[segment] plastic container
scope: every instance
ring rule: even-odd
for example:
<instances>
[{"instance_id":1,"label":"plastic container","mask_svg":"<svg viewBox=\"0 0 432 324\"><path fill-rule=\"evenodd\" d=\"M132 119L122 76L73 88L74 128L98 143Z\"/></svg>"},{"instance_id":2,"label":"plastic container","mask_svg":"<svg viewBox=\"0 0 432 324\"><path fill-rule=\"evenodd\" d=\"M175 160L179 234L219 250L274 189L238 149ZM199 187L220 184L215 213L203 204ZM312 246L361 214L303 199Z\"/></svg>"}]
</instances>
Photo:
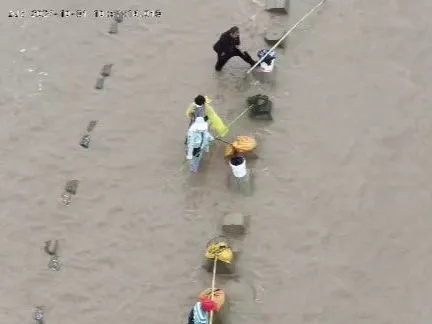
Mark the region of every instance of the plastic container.
<instances>
[{"instance_id":1,"label":"plastic container","mask_svg":"<svg viewBox=\"0 0 432 324\"><path fill-rule=\"evenodd\" d=\"M261 71L259 72L269 73L273 71L274 67L275 60L272 60L270 64L268 64L265 62L260 63L260 67Z\"/></svg>"},{"instance_id":2,"label":"plastic container","mask_svg":"<svg viewBox=\"0 0 432 324\"><path fill-rule=\"evenodd\" d=\"M246 176L247 175L246 160L244 157L240 156L235 156L230 159L230 164L234 177L238 178L242 178Z\"/></svg>"}]
</instances>

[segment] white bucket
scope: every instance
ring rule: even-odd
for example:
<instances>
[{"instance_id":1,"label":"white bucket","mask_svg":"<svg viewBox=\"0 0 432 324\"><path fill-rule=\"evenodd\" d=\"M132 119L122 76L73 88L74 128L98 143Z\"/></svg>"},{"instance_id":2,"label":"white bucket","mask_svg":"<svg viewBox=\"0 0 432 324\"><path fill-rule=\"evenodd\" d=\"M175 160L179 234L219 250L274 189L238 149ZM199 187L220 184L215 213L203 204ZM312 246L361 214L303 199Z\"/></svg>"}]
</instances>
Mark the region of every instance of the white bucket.
<instances>
[{"instance_id":1,"label":"white bucket","mask_svg":"<svg viewBox=\"0 0 432 324\"><path fill-rule=\"evenodd\" d=\"M269 65L264 62L260 63L260 72L269 73L273 71L275 63L275 59L273 60L272 61L270 65Z\"/></svg>"},{"instance_id":2,"label":"white bucket","mask_svg":"<svg viewBox=\"0 0 432 324\"><path fill-rule=\"evenodd\" d=\"M239 156L235 156L230 159L230 164L234 177L238 178L242 178L246 176L247 175L246 160L244 157Z\"/></svg>"},{"instance_id":3,"label":"white bucket","mask_svg":"<svg viewBox=\"0 0 432 324\"><path fill-rule=\"evenodd\" d=\"M255 69L253 71L253 75L256 80L263 83L274 83L276 82L276 78L277 68L274 64L275 60L273 60L272 65L268 66L268 64L264 70L261 65L261 64Z\"/></svg>"}]
</instances>

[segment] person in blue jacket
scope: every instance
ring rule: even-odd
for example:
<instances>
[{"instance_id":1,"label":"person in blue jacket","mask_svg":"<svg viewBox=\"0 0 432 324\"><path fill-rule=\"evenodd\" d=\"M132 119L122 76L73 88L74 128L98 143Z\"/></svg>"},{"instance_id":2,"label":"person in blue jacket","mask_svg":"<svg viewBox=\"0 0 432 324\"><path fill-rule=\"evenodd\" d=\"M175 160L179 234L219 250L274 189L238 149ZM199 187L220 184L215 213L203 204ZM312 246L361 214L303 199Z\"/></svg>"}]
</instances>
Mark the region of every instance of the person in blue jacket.
<instances>
[{"instance_id":1,"label":"person in blue jacket","mask_svg":"<svg viewBox=\"0 0 432 324\"><path fill-rule=\"evenodd\" d=\"M215 139L208 130L208 124L203 117L196 117L194 121L188 130L187 135L187 152L186 157L190 162L190 170L195 173L198 172L199 165L205 150L205 152L209 152L210 143Z\"/></svg>"}]
</instances>

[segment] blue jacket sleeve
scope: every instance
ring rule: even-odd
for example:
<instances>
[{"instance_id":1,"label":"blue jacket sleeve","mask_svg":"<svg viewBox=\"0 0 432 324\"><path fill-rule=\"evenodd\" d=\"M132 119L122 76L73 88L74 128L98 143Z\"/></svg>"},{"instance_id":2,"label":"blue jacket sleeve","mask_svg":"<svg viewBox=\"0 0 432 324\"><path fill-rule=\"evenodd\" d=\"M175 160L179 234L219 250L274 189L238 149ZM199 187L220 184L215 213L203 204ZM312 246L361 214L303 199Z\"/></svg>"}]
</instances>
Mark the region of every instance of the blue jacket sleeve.
<instances>
[{"instance_id":1,"label":"blue jacket sleeve","mask_svg":"<svg viewBox=\"0 0 432 324\"><path fill-rule=\"evenodd\" d=\"M207 141L209 142L214 140L214 138L210 132L207 132Z\"/></svg>"},{"instance_id":2,"label":"blue jacket sleeve","mask_svg":"<svg viewBox=\"0 0 432 324\"><path fill-rule=\"evenodd\" d=\"M205 135L205 140L203 144L203 150L204 148L206 152L210 152L209 151L210 142L214 140L214 138L211 134L211 133L207 131Z\"/></svg>"}]
</instances>

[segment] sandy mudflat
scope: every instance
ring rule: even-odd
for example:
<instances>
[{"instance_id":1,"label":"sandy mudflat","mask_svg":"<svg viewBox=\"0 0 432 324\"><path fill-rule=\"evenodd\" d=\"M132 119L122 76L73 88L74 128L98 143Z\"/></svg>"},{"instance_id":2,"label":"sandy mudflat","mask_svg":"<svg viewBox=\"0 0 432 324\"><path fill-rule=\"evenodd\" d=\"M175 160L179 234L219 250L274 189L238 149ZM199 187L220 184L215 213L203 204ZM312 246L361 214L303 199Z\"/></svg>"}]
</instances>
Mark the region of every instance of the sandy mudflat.
<instances>
[{"instance_id":1,"label":"sandy mudflat","mask_svg":"<svg viewBox=\"0 0 432 324\"><path fill-rule=\"evenodd\" d=\"M429 324L432 320L431 248L432 136L432 3L428 0L407 1L397 0L331 0L290 38L285 53L279 53L276 86L271 88L244 79L245 64L233 59L219 77L213 70L215 59L211 46L220 33L235 23L241 28L244 47L253 53L263 46L262 35L270 21L288 27L317 2L293 0L290 19L272 17L263 10L263 1L155 1L146 1L145 8L139 1L95 1L49 0L41 1L3 0L0 32L2 47L0 65L0 164L1 176L0 323L30 323L35 305L46 305L46 324L183 323L198 291L210 284L210 277L199 270L205 242L215 234L220 215L235 209L252 214L251 232L245 237L239 281L217 281L231 295L233 323L347 324ZM240 198L226 191L226 170L219 148L212 154L202 173L192 180L187 171L176 173L183 163L184 107L200 92L211 96L218 111L229 122L241 111L246 97L261 92L269 94L275 103L274 124L253 123L245 117L234 125L231 135L254 134L260 138L262 158L254 165L257 187L253 197ZM116 35L107 35L109 20L102 18L7 18L8 9L76 9L125 8L162 9L162 18L126 19ZM60 239L60 255L65 267L58 273L47 270L48 257L41 251L44 240ZM69 208L62 206L60 196L65 180L80 179L80 187ZM98 120L90 150L77 146L80 137L91 119ZM102 91L92 89L101 66L113 62L113 72Z\"/></svg>"}]
</instances>

